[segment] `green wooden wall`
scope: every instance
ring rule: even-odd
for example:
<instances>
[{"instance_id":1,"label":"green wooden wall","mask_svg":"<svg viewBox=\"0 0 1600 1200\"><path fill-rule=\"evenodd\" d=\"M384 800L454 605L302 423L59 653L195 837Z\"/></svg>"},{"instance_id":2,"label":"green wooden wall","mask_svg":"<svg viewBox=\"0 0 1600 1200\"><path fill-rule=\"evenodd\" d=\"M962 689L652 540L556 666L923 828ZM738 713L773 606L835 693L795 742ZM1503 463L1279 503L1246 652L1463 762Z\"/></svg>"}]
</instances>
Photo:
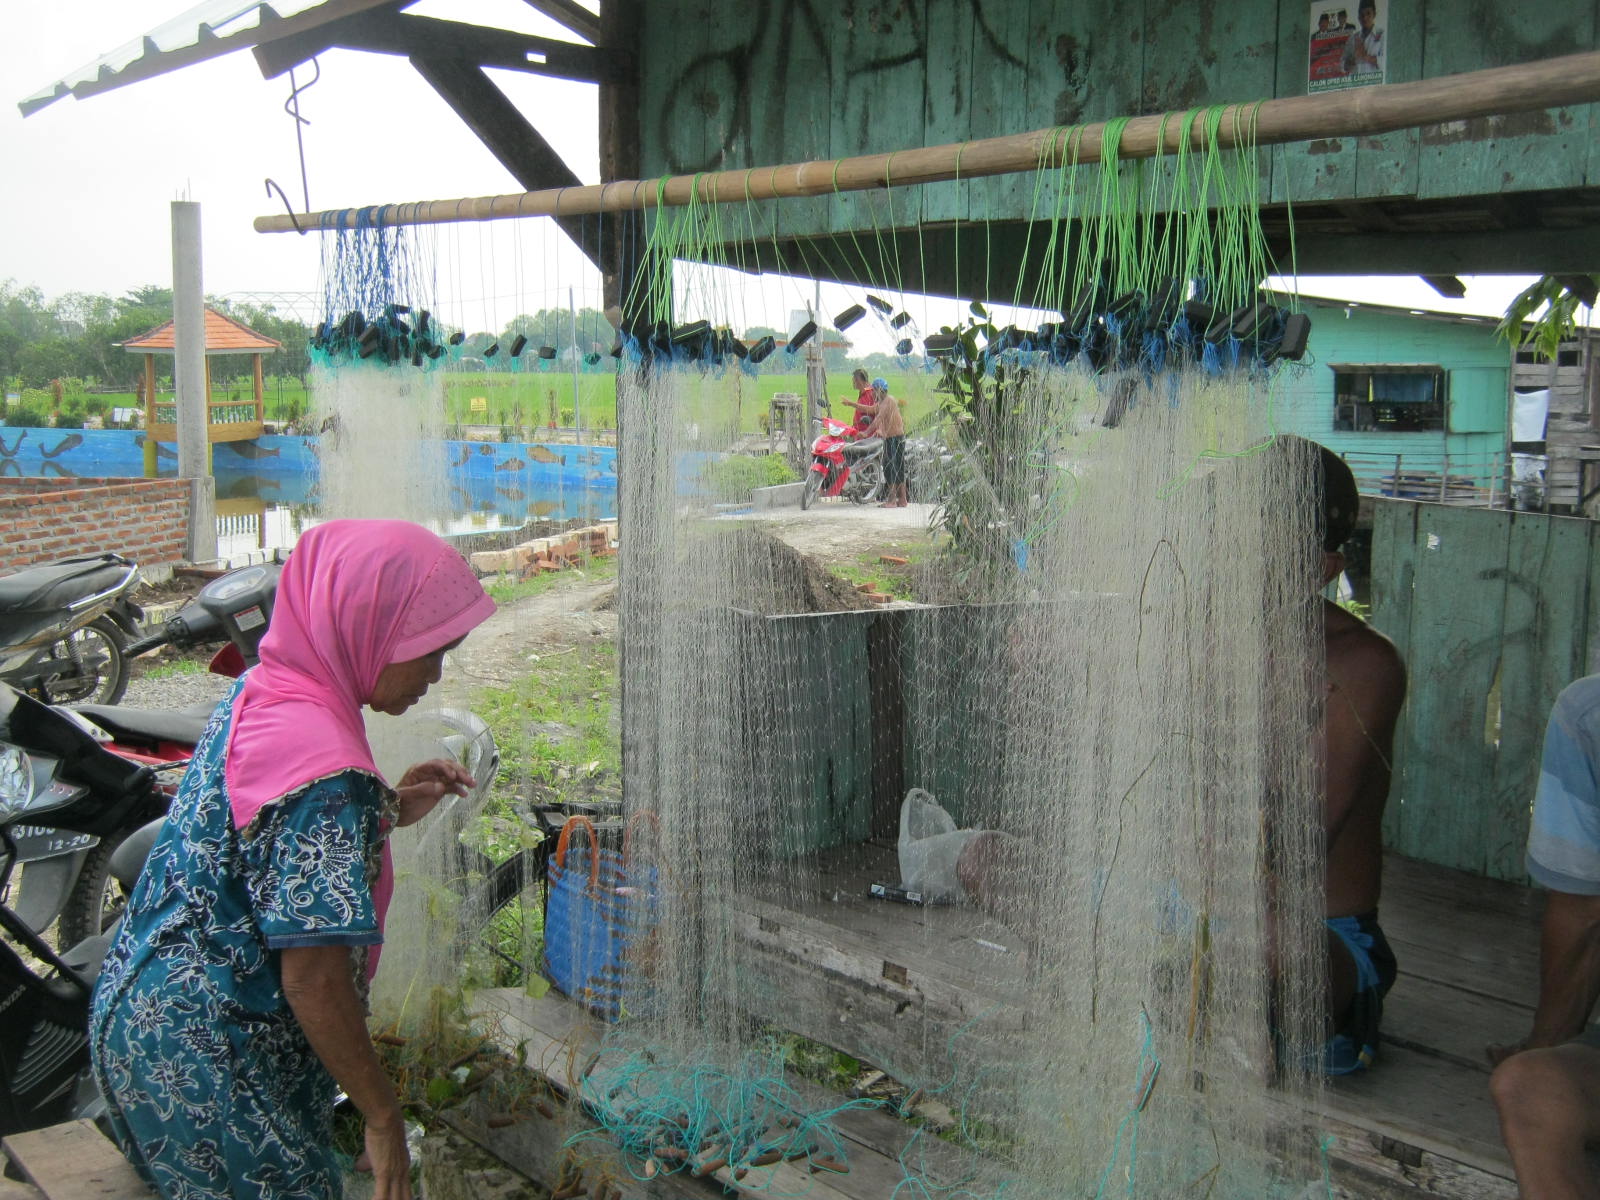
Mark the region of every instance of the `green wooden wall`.
<instances>
[{"instance_id":1,"label":"green wooden wall","mask_svg":"<svg viewBox=\"0 0 1600 1200\"><path fill-rule=\"evenodd\" d=\"M1448 461L1451 476L1472 478L1481 488L1502 482L1508 445L1510 345L1496 334L1492 319L1475 323L1306 299L1301 304L1312 320L1312 333L1306 362L1285 368L1278 381L1278 427L1322 443L1350 459L1366 489L1374 490L1378 470L1392 473L1394 458L1401 458L1404 472L1440 472ZM1437 364L1450 373L1447 429L1436 432L1335 432L1333 364Z\"/></svg>"},{"instance_id":2,"label":"green wooden wall","mask_svg":"<svg viewBox=\"0 0 1600 1200\"><path fill-rule=\"evenodd\" d=\"M642 7L640 126L644 176L822 159L1014 133L1060 124L1305 93L1310 5L1303 0L1238 0L1230 5L1158 0L1111 4L1066 0L651 0ZM1431 198L1584 186L1599 172L1594 105L1361 138L1301 144L1273 158L1268 196L1299 201L1408 196ZM1536 5L1394 0L1387 15L1388 80L1398 82L1533 60L1597 46L1596 0L1552 0ZM1026 218L1033 185L1020 177L785 203L775 232L797 234L969 219Z\"/></svg>"},{"instance_id":3,"label":"green wooden wall","mask_svg":"<svg viewBox=\"0 0 1600 1200\"><path fill-rule=\"evenodd\" d=\"M1385 844L1403 854L1501 879L1520 880L1545 720L1563 686L1587 672L1600 640L1600 590L1590 585L1600 574L1600 537L1593 522L1582 519L1380 500L1374 517L1372 624L1395 641L1409 669L1409 695L1397 738L1394 784L1385 824Z\"/></svg>"}]
</instances>

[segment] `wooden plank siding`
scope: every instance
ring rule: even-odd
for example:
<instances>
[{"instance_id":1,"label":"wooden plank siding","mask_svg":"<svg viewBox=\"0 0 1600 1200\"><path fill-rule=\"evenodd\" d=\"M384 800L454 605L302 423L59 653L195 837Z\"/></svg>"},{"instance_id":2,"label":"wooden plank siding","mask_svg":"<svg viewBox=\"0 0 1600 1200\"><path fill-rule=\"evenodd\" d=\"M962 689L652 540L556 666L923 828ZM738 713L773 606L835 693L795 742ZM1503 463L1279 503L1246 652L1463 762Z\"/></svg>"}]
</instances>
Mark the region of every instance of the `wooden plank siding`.
<instances>
[{"instance_id":1,"label":"wooden plank siding","mask_svg":"<svg viewBox=\"0 0 1600 1200\"><path fill-rule=\"evenodd\" d=\"M1313 322L1307 363L1286 370L1277 384L1277 427L1322 443L1349 460L1365 491L1383 492L1383 477L1394 475L1397 462L1404 473L1440 474L1469 480L1483 493L1478 502L1486 502L1490 487L1502 495L1508 445L1509 370L1511 355L1509 344L1495 334L1495 322L1425 315L1306 297L1300 303ZM1432 364L1447 371L1449 395L1446 428L1430 432L1335 431L1333 363L1360 365Z\"/></svg>"},{"instance_id":2,"label":"wooden plank siding","mask_svg":"<svg viewBox=\"0 0 1600 1200\"><path fill-rule=\"evenodd\" d=\"M1385 824L1385 844L1400 854L1501 879L1519 881L1546 719L1559 690L1589 669L1597 602L1592 582L1600 568L1593 524L1581 519L1383 500L1375 504L1372 624L1396 642L1410 674L1409 697L1397 731L1394 785Z\"/></svg>"},{"instance_id":3,"label":"wooden plank siding","mask_svg":"<svg viewBox=\"0 0 1600 1200\"><path fill-rule=\"evenodd\" d=\"M659 0L644 7L641 67L641 155L643 176L842 157L1145 113L1305 93L1308 7L1300 0L1247 0L1235 7L1209 7L1164 0L1115 5L1023 0L722 0ZM1273 152L1265 196L1275 202L1481 195L1591 185L1595 106L1361 138L1328 139ZM1390 5L1386 31L1387 80L1398 82L1579 51L1598 42L1594 0L1569 0L1480 11L1453 0L1426 0L1420 5ZM1023 219L1034 201L1033 181L1017 177L971 184L945 183L894 196L895 225ZM780 206L779 232L797 236L886 228L885 196L797 200Z\"/></svg>"}]
</instances>

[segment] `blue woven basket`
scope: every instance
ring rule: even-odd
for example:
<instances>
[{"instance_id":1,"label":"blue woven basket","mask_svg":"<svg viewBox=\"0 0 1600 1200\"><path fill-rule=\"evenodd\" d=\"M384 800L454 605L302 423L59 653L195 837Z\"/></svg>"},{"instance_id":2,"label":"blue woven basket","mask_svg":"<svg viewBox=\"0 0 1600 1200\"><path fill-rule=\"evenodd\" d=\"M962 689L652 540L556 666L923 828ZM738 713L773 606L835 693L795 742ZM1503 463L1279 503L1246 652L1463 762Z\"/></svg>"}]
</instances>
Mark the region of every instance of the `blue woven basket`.
<instances>
[{"instance_id":1,"label":"blue woven basket","mask_svg":"<svg viewBox=\"0 0 1600 1200\"><path fill-rule=\"evenodd\" d=\"M585 816L572 816L565 821L549 865L544 934L543 970L555 988L609 1021L620 1016L625 984L639 990L645 981L628 976L633 971L630 950L652 932L657 921L656 868L630 868L626 842L622 851L599 847L593 823ZM573 834L582 828L588 835L587 846L573 846Z\"/></svg>"}]
</instances>

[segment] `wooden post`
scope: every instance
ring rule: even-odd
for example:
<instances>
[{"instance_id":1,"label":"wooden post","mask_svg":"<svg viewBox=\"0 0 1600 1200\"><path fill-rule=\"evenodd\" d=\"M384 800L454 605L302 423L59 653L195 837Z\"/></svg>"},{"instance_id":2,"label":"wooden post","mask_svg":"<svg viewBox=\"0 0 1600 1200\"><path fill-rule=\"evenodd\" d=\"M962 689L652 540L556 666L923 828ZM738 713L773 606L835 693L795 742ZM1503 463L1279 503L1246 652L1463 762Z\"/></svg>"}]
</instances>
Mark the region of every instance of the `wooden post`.
<instances>
[{"instance_id":1,"label":"wooden post","mask_svg":"<svg viewBox=\"0 0 1600 1200\"><path fill-rule=\"evenodd\" d=\"M258 351L253 357L253 383L254 397L256 405L255 418L257 422L264 422L264 387L263 356Z\"/></svg>"},{"instance_id":2,"label":"wooden post","mask_svg":"<svg viewBox=\"0 0 1600 1200\"><path fill-rule=\"evenodd\" d=\"M148 478L156 478L159 472L159 459L158 444L154 437L154 428L156 421L156 376L154 355L147 353L145 357L144 382L145 417L145 437L143 449L144 475Z\"/></svg>"},{"instance_id":3,"label":"wooden post","mask_svg":"<svg viewBox=\"0 0 1600 1200\"><path fill-rule=\"evenodd\" d=\"M439 200L394 206L384 217L387 225L400 226L636 210L691 202L738 203L999 175L1099 161L1109 121L943 145L907 148L886 153L670 177L664 180L617 179L600 184L482 197ZM1600 50L1561 57L1411 82L1377 85L1330 93L1290 96L1222 107L1215 139L1218 146L1271 145L1317 139L1366 137L1402 129L1600 101ZM1183 112L1131 117L1116 142L1121 159L1138 159L1176 152L1188 127L1191 148L1206 149L1208 121L1186 122ZM352 227L360 210L352 209L255 218L257 232L291 232L303 227ZM623 139L637 128L618 107L602 117L602 153L616 169L627 159ZM617 15L601 20L620 34L622 21L638 2L609 0ZM609 93L612 103L635 93L622 86Z\"/></svg>"}]
</instances>

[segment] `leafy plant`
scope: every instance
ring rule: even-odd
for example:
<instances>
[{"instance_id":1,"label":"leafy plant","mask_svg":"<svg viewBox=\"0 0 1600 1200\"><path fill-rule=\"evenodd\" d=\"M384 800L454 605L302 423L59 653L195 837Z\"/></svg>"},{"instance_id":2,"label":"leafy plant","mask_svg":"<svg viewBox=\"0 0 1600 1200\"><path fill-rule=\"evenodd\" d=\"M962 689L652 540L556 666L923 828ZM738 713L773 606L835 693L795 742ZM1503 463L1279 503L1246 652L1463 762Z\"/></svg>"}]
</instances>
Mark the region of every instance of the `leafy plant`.
<instances>
[{"instance_id":1,"label":"leafy plant","mask_svg":"<svg viewBox=\"0 0 1600 1200\"><path fill-rule=\"evenodd\" d=\"M982 304L974 301L963 325L942 327L940 334L954 340L953 348L941 361L941 379L936 389L949 424L949 440L955 455L950 477L943 479L938 521L950 536L950 549L968 570L982 574L1014 571L1019 545L1026 546L1049 481L1044 448L1038 442L1038 423L1029 409L1031 371L991 352L1001 335Z\"/></svg>"},{"instance_id":2,"label":"leafy plant","mask_svg":"<svg viewBox=\"0 0 1600 1200\"><path fill-rule=\"evenodd\" d=\"M749 500L751 491L759 487L772 486L795 481L797 474L781 455L733 455L709 464L703 471L702 478L705 488L716 500L732 502Z\"/></svg>"},{"instance_id":3,"label":"leafy plant","mask_svg":"<svg viewBox=\"0 0 1600 1200\"><path fill-rule=\"evenodd\" d=\"M1600 275L1544 275L1513 299L1497 329L1498 333L1520 345L1532 348L1539 356L1554 361L1561 345L1575 336L1577 311L1580 306L1593 307L1600 291ZM1532 319L1532 327L1525 330L1524 325Z\"/></svg>"}]
</instances>

